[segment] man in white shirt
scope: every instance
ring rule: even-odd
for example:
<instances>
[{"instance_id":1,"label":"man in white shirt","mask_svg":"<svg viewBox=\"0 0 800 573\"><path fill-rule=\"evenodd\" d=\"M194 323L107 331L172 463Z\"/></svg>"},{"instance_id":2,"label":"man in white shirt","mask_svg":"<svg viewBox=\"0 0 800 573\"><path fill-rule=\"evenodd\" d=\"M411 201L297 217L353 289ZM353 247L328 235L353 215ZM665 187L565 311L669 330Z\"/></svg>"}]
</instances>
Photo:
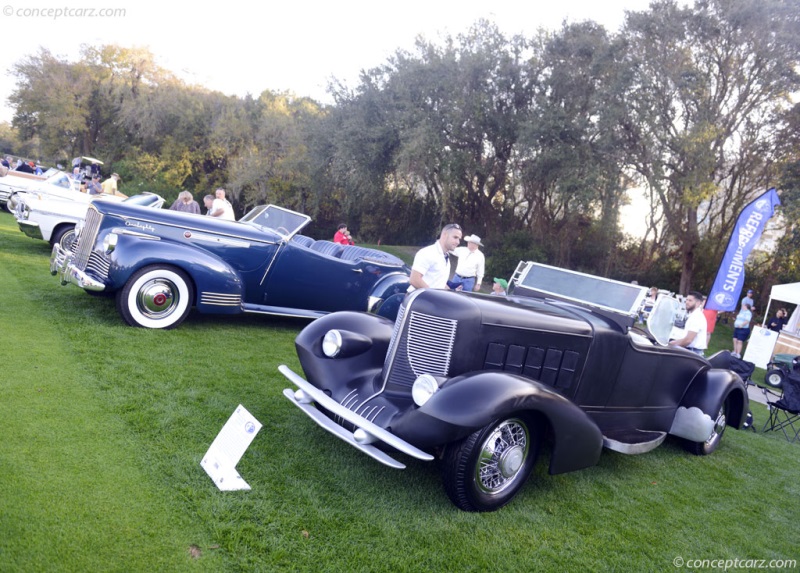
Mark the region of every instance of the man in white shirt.
<instances>
[{"instance_id":1,"label":"man in white shirt","mask_svg":"<svg viewBox=\"0 0 800 573\"><path fill-rule=\"evenodd\" d=\"M685 304L688 315L684 329L686 333L682 338L670 341L669 344L686 348L702 356L707 348L707 322L705 316L702 311L705 298L702 294L696 291L691 291L687 296L685 300Z\"/></svg>"},{"instance_id":2,"label":"man in white shirt","mask_svg":"<svg viewBox=\"0 0 800 573\"><path fill-rule=\"evenodd\" d=\"M213 217L234 221L235 217L231 204L225 197L225 189L220 188L215 191L216 197L213 202L208 214L209 214Z\"/></svg>"},{"instance_id":3,"label":"man in white shirt","mask_svg":"<svg viewBox=\"0 0 800 573\"><path fill-rule=\"evenodd\" d=\"M449 224L444 226L437 241L433 244L418 251L413 260L408 293L420 288L433 288L446 289L450 271L449 253L457 247L461 240L462 230L458 224Z\"/></svg>"},{"instance_id":4,"label":"man in white shirt","mask_svg":"<svg viewBox=\"0 0 800 573\"><path fill-rule=\"evenodd\" d=\"M483 253L479 249L482 245L480 237L476 235L470 235L464 238L467 243L467 247L461 246L456 248L453 253L458 259L456 270L452 283L461 284L463 291L479 291L484 274L485 262L485 258Z\"/></svg>"}]
</instances>

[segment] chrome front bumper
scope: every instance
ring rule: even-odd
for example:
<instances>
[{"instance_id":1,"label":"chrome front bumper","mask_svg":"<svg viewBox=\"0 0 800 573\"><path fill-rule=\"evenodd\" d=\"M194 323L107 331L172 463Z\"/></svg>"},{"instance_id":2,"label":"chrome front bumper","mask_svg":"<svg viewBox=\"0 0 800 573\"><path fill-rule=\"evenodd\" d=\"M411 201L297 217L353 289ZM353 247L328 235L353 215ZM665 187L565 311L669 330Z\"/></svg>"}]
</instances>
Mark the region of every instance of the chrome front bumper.
<instances>
[{"instance_id":1,"label":"chrome front bumper","mask_svg":"<svg viewBox=\"0 0 800 573\"><path fill-rule=\"evenodd\" d=\"M99 292L105 290L105 284L89 277L85 272L78 269L71 263L71 253L62 248L60 244L56 243L51 251L50 264L50 271L52 275L58 275L60 280L61 285L73 284L86 290Z\"/></svg>"},{"instance_id":2,"label":"chrome front bumper","mask_svg":"<svg viewBox=\"0 0 800 573\"><path fill-rule=\"evenodd\" d=\"M31 238L43 240L43 235L40 228L39 224L35 222L26 220L19 220L18 218L17 222L20 229L24 234Z\"/></svg>"},{"instance_id":3,"label":"chrome front bumper","mask_svg":"<svg viewBox=\"0 0 800 573\"><path fill-rule=\"evenodd\" d=\"M380 441L412 457L430 462L434 457L399 438L381 427L341 405L322 391L311 384L284 365L280 365L278 369L287 379L300 389L296 391L285 389L283 395L299 408L324 429L385 465L402 470L406 466L371 444ZM326 410L354 425L356 429L353 433L334 422L315 406L315 402Z\"/></svg>"}]
</instances>

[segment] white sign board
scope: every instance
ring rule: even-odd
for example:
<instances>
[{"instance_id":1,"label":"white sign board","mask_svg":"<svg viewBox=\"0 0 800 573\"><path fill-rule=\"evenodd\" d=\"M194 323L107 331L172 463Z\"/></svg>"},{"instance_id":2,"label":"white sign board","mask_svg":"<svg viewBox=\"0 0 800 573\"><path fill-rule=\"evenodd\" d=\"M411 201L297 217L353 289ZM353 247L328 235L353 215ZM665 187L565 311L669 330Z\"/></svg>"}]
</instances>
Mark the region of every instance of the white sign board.
<instances>
[{"instance_id":1,"label":"white sign board","mask_svg":"<svg viewBox=\"0 0 800 573\"><path fill-rule=\"evenodd\" d=\"M743 358L745 361L753 363L759 368L766 369L767 365L773 356L774 348L778 338L779 333L759 326L754 326L747 344Z\"/></svg>"},{"instance_id":2,"label":"white sign board","mask_svg":"<svg viewBox=\"0 0 800 573\"><path fill-rule=\"evenodd\" d=\"M262 426L243 406L239 405L219 433L201 461L201 465L221 491L248 490L251 488L234 469Z\"/></svg>"}]
</instances>

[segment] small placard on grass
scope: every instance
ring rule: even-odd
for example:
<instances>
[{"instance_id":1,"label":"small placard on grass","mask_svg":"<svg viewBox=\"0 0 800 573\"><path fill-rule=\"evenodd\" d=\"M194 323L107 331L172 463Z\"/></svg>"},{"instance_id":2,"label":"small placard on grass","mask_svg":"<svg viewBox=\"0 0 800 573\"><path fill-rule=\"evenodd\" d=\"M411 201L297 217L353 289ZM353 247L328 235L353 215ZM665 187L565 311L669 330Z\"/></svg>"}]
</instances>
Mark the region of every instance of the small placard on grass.
<instances>
[{"instance_id":1,"label":"small placard on grass","mask_svg":"<svg viewBox=\"0 0 800 573\"><path fill-rule=\"evenodd\" d=\"M209 476L221 491L250 490L250 486L244 481L235 468L241 458L263 425L256 419L240 404L225 424L202 459L201 465Z\"/></svg>"}]
</instances>

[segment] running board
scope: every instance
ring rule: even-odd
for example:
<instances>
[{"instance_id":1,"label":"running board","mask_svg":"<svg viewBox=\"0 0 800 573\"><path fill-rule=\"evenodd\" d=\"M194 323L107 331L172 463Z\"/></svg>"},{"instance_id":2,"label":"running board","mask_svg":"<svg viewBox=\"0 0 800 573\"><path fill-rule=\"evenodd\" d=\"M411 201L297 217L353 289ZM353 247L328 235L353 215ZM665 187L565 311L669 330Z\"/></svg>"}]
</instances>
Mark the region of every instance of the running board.
<instances>
[{"instance_id":1,"label":"running board","mask_svg":"<svg viewBox=\"0 0 800 573\"><path fill-rule=\"evenodd\" d=\"M665 440L667 433L663 432L633 429L629 430L607 431L603 436L603 446L611 450L626 454L639 454L648 452L656 448Z\"/></svg>"},{"instance_id":2,"label":"running board","mask_svg":"<svg viewBox=\"0 0 800 573\"><path fill-rule=\"evenodd\" d=\"M248 303L244 303L240 306L245 313L264 314L292 317L317 319L330 313L323 311L318 311L263 305L259 305Z\"/></svg>"}]
</instances>

